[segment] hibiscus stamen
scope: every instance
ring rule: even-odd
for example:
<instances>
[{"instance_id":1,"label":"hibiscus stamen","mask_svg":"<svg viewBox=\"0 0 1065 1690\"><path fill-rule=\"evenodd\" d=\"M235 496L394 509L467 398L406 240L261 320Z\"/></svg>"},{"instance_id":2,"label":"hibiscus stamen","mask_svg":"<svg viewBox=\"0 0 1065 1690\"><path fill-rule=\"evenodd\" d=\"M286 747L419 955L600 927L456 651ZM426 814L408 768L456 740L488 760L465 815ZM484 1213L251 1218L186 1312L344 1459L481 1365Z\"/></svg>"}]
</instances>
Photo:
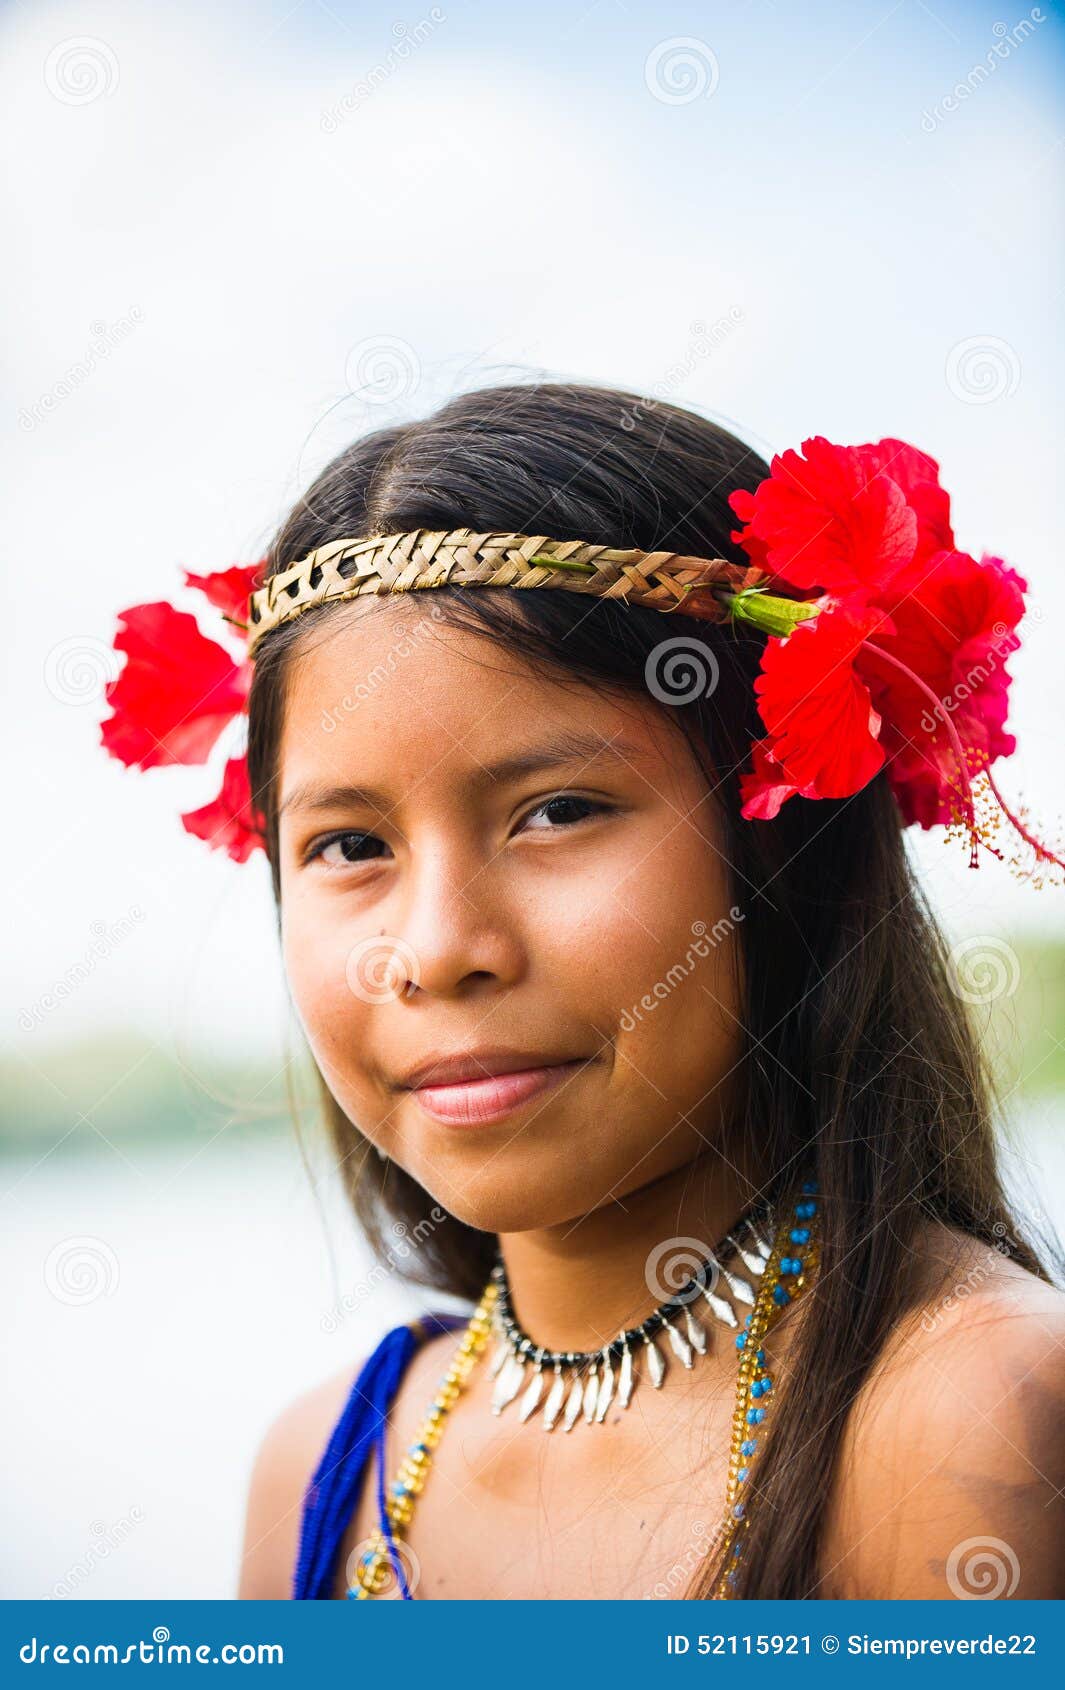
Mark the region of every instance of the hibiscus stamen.
<instances>
[{"instance_id":1,"label":"hibiscus stamen","mask_svg":"<svg viewBox=\"0 0 1065 1690\"><path fill-rule=\"evenodd\" d=\"M1060 857L1037 840L1023 823L1019 816L1014 813L1004 799L988 769L984 771L986 778L998 804L1012 826L1025 842L1034 852L1037 860L1053 864L1058 867L1065 868L1065 858Z\"/></svg>"},{"instance_id":2,"label":"hibiscus stamen","mask_svg":"<svg viewBox=\"0 0 1065 1690\"><path fill-rule=\"evenodd\" d=\"M864 650L879 657L907 678L909 682L931 702L936 718L942 721L957 761L962 787L962 809L970 840L970 867L977 867L980 837L976 822L974 798L967 763L966 753L956 729L945 709L943 702L915 671L899 659L876 644L867 640L862 642Z\"/></svg>"}]
</instances>

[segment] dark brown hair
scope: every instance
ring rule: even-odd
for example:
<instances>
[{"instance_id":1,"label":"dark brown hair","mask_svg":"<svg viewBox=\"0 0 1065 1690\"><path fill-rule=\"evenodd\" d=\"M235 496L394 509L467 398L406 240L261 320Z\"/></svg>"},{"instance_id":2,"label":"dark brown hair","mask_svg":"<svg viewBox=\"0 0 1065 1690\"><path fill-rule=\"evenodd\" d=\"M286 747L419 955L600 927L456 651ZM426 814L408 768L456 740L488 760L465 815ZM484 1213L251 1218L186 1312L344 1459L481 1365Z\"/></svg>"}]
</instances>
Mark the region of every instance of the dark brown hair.
<instances>
[{"instance_id":1,"label":"dark brown hair","mask_svg":"<svg viewBox=\"0 0 1065 1690\"><path fill-rule=\"evenodd\" d=\"M1008 1233L1015 1261L1048 1278L1006 1202L995 1163L992 1083L966 1007L952 987L945 944L904 852L900 815L884 773L843 801L790 800L771 824L741 819L737 778L761 729L752 692L763 638L755 632L564 592L442 588L431 595L444 620L489 636L549 673L647 698L646 660L665 637L682 633L716 661L720 676L712 695L670 710L715 787L741 946L743 1050L732 1142L755 1146L753 1165L771 1169L768 1193L784 1201L801 1169L813 1165L821 1188L822 1267L797 1332L789 1375L818 1389L783 1389L768 1428L735 1596L791 1599L818 1594L816 1568L845 1416L894 1326L915 1301L919 1229L933 1218L997 1249ZM621 390L557 383L490 388L459 397L425 420L372 433L335 458L291 512L271 548L268 573L287 567L326 540L419 528L516 531L746 561L730 539L729 492L755 488L768 472L765 462L729 432L693 413ZM258 649L250 701L249 760L253 790L264 815L278 901L276 765L290 657L312 624L345 608L325 605L271 632ZM352 1156L361 1138L322 1083L324 1105L356 1213L376 1247L396 1220L415 1227L433 1200L406 1172L371 1155ZM476 1300L490 1270L495 1238L448 1216L410 1257L410 1278ZM709 1566L687 1594L710 1596L716 1570Z\"/></svg>"}]
</instances>

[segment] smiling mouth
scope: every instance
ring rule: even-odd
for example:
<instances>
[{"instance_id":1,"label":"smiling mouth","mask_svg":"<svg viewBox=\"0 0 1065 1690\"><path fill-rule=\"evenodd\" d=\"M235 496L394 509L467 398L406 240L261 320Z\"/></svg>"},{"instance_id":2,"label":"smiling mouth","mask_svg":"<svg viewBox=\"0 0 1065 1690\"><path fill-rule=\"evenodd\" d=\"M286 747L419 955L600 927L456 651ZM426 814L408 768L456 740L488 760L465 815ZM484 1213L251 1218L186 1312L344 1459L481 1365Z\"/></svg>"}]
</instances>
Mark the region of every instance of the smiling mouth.
<instances>
[{"instance_id":1,"label":"smiling mouth","mask_svg":"<svg viewBox=\"0 0 1065 1690\"><path fill-rule=\"evenodd\" d=\"M525 1104L554 1090L588 1064L588 1057L572 1061L473 1078L467 1078L444 1084L429 1084L411 1088L411 1094L425 1111L437 1121L451 1126L472 1127L491 1124L503 1119Z\"/></svg>"}]
</instances>

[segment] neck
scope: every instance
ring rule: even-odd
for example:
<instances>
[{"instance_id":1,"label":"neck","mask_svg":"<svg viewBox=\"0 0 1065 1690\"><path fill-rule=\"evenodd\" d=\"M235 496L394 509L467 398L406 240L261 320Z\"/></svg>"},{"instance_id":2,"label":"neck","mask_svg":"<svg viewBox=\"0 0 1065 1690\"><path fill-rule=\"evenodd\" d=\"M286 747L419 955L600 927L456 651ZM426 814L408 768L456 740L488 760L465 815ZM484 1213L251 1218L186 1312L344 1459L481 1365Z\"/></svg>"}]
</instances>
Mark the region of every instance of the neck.
<instances>
[{"instance_id":1,"label":"neck","mask_svg":"<svg viewBox=\"0 0 1065 1690\"><path fill-rule=\"evenodd\" d=\"M558 1226L500 1235L500 1246L509 1282L514 1316L531 1339L548 1349L582 1351L594 1350L647 1317L658 1305L676 1293L761 1190L757 1174L732 1165L713 1151L632 1193Z\"/></svg>"}]
</instances>

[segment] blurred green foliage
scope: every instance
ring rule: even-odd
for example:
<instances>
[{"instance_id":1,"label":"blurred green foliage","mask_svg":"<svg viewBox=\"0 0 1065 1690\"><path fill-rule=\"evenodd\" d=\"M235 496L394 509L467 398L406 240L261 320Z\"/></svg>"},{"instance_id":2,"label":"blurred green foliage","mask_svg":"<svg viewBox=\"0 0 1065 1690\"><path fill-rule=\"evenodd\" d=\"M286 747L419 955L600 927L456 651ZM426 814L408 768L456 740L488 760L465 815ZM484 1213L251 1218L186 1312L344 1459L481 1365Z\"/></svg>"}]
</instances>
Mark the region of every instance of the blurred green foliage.
<instances>
[{"instance_id":1,"label":"blurred green foliage","mask_svg":"<svg viewBox=\"0 0 1065 1690\"><path fill-rule=\"evenodd\" d=\"M227 1060L209 1051L179 1052L144 1037L103 1037L69 1045L26 1037L21 1048L0 1060L0 1148L11 1152L74 1153L109 1143L157 1141L205 1142L224 1131L228 1143L292 1131L292 1101L305 1128L317 1119L317 1092L308 1056L281 1052L272 1060ZM1041 942L972 941L965 978L975 1024L983 1037L1011 1115L1037 1099L1065 1095L1065 940Z\"/></svg>"}]
</instances>

